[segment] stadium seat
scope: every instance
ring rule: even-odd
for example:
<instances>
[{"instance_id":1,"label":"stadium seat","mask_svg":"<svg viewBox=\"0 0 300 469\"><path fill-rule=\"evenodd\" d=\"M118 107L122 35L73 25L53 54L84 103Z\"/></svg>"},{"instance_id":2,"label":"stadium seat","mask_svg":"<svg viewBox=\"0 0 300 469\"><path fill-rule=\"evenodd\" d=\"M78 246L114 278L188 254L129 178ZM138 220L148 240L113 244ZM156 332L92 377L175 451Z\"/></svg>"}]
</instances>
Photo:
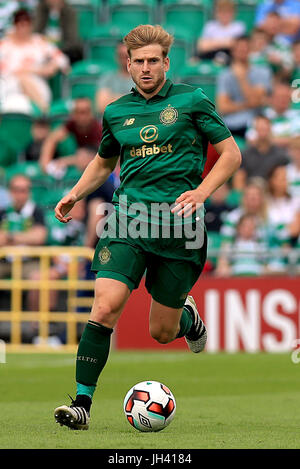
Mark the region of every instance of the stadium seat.
<instances>
[{"instance_id":1,"label":"stadium seat","mask_svg":"<svg viewBox=\"0 0 300 469\"><path fill-rule=\"evenodd\" d=\"M8 113L0 115L0 140L5 142L6 149L3 149L3 153L2 157L7 166L11 157L12 159L11 164L17 161L18 156L25 148L29 142L31 138L31 132L32 118L28 115L12 113ZM11 156L8 156L10 152Z\"/></svg>"},{"instance_id":2,"label":"stadium seat","mask_svg":"<svg viewBox=\"0 0 300 469\"><path fill-rule=\"evenodd\" d=\"M203 61L193 64L189 64L182 68L180 76L180 82L198 86L203 89L205 93L211 101L215 102L216 88L216 80L218 75L223 68L222 66L218 65L211 61Z\"/></svg>"},{"instance_id":3,"label":"stadium seat","mask_svg":"<svg viewBox=\"0 0 300 469\"><path fill-rule=\"evenodd\" d=\"M55 101L51 103L48 115L52 128L53 128L60 124L67 119L72 109L72 99L68 98L69 99L63 99Z\"/></svg>"},{"instance_id":4,"label":"stadium seat","mask_svg":"<svg viewBox=\"0 0 300 469\"><path fill-rule=\"evenodd\" d=\"M10 144L10 142L5 139L4 136L0 136L0 169L8 167L16 162L17 158L17 155L14 149Z\"/></svg>"},{"instance_id":5,"label":"stadium seat","mask_svg":"<svg viewBox=\"0 0 300 469\"><path fill-rule=\"evenodd\" d=\"M116 48L118 43L122 41L123 37L129 32L130 28L123 24L115 24L110 23L103 25L94 27L89 38L87 45L87 60L100 63L104 67L108 67L112 68L117 67Z\"/></svg>"},{"instance_id":6,"label":"stadium seat","mask_svg":"<svg viewBox=\"0 0 300 469\"><path fill-rule=\"evenodd\" d=\"M248 34L252 29L253 29L256 11L257 5L262 2L260 1L262 0L234 0L236 5L236 19L244 22L246 26Z\"/></svg>"},{"instance_id":7,"label":"stadium seat","mask_svg":"<svg viewBox=\"0 0 300 469\"><path fill-rule=\"evenodd\" d=\"M241 203L243 195L243 192L236 189L232 189L229 193L226 199L226 202L231 206L234 208L239 206Z\"/></svg>"},{"instance_id":8,"label":"stadium seat","mask_svg":"<svg viewBox=\"0 0 300 469\"><path fill-rule=\"evenodd\" d=\"M221 235L219 232L213 231L209 231L208 234L208 260L215 266L218 258L217 253L219 251L221 244Z\"/></svg>"},{"instance_id":9,"label":"stadium seat","mask_svg":"<svg viewBox=\"0 0 300 469\"><path fill-rule=\"evenodd\" d=\"M89 38L92 26L96 23L99 16L99 10L102 3L97 0L69 0L70 5L76 10L77 14L77 18L79 34L82 39L86 39Z\"/></svg>"},{"instance_id":10,"label":"stadium seat","mask_svg":"<svg viewBox=\"0 0 300 469\"><path fill-rule=\"evenodd\" d=\"M59 72L49 79L49 83L52 94L52 100L56 100L61 99L62 96L63 84L64 77L62 73L60 72Z\"/></svg>"},{"instance_id":11,"label":"stadium seat","mask_svg":"<svg viewBox=\"0 0 300 469\"><path fill-rule=\"evenodd\" d=\"M192 35L184 28L177 27L173 25L169 24L163 24L162 26L171 34L174 36L174 42L172 46L169 54L170 60L170 70L167 76L174 80L176 80L178 76L180 76L182 68L184 67L190 58L193 54L194 50L194 41Z\"/></svg>"},{"instance_id":12,"label":"stadium seat","mask_svg":"<svg viewBox=\"0 0 300 469\"><path fill-rule=\"evenodd\" d=\"M72 96L72 99L83 96L88 96L93 102L95 95L99 79L102 74L103 73L113 69L114 67L113 65L109 66L106 64L102 65L98 62L92 61L81 61L74 64L71 72L68 77L67 85L68 89L68 96Z\"/></svg>"},{"instance_id":13,"label":"stadium seat","mask_svg":"<svg viewBox=\"0 0 300 469\"><path fill-rule=\"evenodd\" d=\"M163 0L161 6L161 16L162 22L175 26L175 38L176 36L176 28L184 28L193 36L194 40L200 36L204 24L210 16L212 2L208 0Z\"/></svg>"},{"instance_id":14,"label":"stadium seat","mask_svg":"<svg viewBox=\"0 0 300 469\"><path fill-rule=\"evenodd\" d=\"M61 156L69 156L73 154L74 154L78 147L74 136L70 134L69 134L67 138L58 144L57 149L58 155Z\"/></svg>"},{"instance_id":15,"label":"stadium seat","mask_svg":"<svg viewBox=\"0 0 300 469\"><path fill-rule=\"evenodd\" d=\"M126 25L130 30L140 24L150 24L154 22L156 18L155 11L156 4L156 0L107 0L108 18L111 23L116 24L121 24Z\"/></svg>"}]
</instances>

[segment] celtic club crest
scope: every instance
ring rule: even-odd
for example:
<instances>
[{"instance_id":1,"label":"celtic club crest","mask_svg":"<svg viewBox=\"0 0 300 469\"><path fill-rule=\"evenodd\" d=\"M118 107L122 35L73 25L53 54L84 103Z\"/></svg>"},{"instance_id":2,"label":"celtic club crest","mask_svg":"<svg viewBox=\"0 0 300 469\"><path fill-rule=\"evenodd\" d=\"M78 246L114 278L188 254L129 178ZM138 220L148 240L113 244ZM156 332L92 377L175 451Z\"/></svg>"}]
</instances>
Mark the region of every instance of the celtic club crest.
<instances>
[{"instance_id":1,"label":"celtic club crest","mask_svg":"<svg viewBox=\"0 0 300 469\"><path fill-rule=\"evenodd\" d=\"M178 113L177 109L176 109L170 105L168 105L168 107L163 110L160 114L160 121L165 125L170 125L176 122L178 117Z\"/></svg>"},{"instance_id":2,"label":"celtic club crest","mask_svg":"<svg viewBox=\"0 0 300 469\"><path fill-rule=\"evenodd\" d=\"M111 253L109 249L106 247L104 247L100 250L99 255L99 259L101 264L105 264L108 263L111 257Z\"/></svg>"}]
</instances>

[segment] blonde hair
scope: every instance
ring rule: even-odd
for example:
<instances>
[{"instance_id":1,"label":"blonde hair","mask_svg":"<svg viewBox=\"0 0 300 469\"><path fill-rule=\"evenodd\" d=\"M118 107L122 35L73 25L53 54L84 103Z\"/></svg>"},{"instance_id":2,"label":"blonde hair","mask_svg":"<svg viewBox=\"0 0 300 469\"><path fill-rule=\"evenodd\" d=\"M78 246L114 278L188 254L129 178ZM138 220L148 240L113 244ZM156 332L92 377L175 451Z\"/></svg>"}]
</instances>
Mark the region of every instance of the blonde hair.
<instances>
[{"instance_id":1,"label":"blonde hair","mask_svg":"<svg viewBox=\"0 0 300 469\"><path fill-rule=\"evenodd\" d=\"M154 25L156 26L148 24L144 25L140 25L131 30L124 38L123 41L127 48L129 56L131 51L148 45L155 44L159 44L162 48L163 55L165 58L168 54L174 39L173 36L166 31L159 25Z\"/></svg>"},{"instance_id":2,"label":"blonde hair","mask_svg":"<svg viewBox=\"0 0 300 469\"><path fill-rule=\"evenodd\" d=\"M215 6L216 9L219 10L234 10L235 8L235 3L231 0L217 0Z\"/></svg>"},{"instance_id":3,"label":"blonde hair","mask_svg":"<svg viewBox=\"0 0 300 469\"><path fill-rule=\"evenodd\" d=\"M267 202L266 198L267 190L267 186L266 182L263 178L256 176L258 177L251 177L246 186L244 191L244 195L246 194L245 193L248 189L253 188L257 189L260 193L262 200L261 206L258 214L257 214L261 219L261 220L265 221L267 217ZM244 197L242 201L242 205L245 209L244 199Z\"/></svg>"}]
</instances>

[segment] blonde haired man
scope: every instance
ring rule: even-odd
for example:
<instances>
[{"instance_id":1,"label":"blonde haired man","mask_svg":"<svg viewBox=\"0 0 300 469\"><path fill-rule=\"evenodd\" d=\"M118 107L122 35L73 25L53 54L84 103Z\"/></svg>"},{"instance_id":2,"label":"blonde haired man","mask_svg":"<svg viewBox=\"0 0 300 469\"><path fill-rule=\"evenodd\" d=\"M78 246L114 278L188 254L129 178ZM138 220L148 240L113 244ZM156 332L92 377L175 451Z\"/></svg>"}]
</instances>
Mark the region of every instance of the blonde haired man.
<instances>
[{"instance_id":1,"label":"blonde haired man","mask_svg":"<svg viewBox=\"0 0 300 469\"><path fill-rule=\"evenodd\" d=\"M60 424L79 429L88 428L90 407L97 382L108 356L111 334L133 289L137 288L146 269L146 287L152 298L149 325L151 336L163 345L184 336L191 350L197 353L203 351L206 341L206 328L199 315L194 300L187 295L201 273L206 256L206 238L204 229L200 247L188 248L186 230L181 237L175 237L184 219L189 227L197 225L200 210L206 198L228 179L240 164L240 153L230 133L216 112L213 105L200 89L185 85L175 85L165 77L169 67L168 52L174 39L159 26L141 25L132 30L124 39L129 54L128 68L136 87L129 93L106 107L103 120L103 135L99 151L71 192L59 202L55 210L57 219L66 224L72 217L68 214L76 202L94 190L106 180L120 158L120 185L114 196L115 214L108 219L108 236L100 238L96 250L92 268L97 274L95 289L95 298L90 318L79 344L76 369L77 395L71 406L60 406L55 411L55 418ZM214 167L202 182L201 178L209 140L214 145L220 156ZM145 229L138 237L132 228L136 220L136 206L142 211L139 220ZM161 212L152 210L160 204L164 204ZM117 234L114 233L112 219L116 222ZM165 228L169 228L169 236L164 236Z\"/></svg>"}]
</instances>

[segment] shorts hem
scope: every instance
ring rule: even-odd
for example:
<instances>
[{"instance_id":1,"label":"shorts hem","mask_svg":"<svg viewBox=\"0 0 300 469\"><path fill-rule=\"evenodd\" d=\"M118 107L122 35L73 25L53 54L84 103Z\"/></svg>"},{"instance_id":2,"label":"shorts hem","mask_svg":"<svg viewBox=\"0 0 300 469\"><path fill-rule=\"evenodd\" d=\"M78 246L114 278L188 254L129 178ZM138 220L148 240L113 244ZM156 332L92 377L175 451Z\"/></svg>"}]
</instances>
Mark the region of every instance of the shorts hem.
<instances>
[{"instance_id":1,"label":"shorts hem","mask_svg":"<svg viewBox=\"0 0 300 469\"><path fill-rule=\"evenodd\" d=\"M166 296L159 294L157 295L152 293L147 289L150 294L155 301L165 306L178 309L181 308L183 308L184 305L186 300L187 294L184 299L179 299L176 301L177 300L173 298L175 297L170 298L170 296Z\"/></svg>"},{"instance_id":2,"label":"shorts hem","mask_svg":"<svg viewBox=\"0 0 300 469\"><path fill-rule=\"evenodd\" d=\"M96 278L108 278L120 281L120 282L125 283L128 287L130 291L131 291L136 288L134 282L123 274L118 272L102 270L103 271L98 271L96 275Z\"/></svg>"}]
</instances>

